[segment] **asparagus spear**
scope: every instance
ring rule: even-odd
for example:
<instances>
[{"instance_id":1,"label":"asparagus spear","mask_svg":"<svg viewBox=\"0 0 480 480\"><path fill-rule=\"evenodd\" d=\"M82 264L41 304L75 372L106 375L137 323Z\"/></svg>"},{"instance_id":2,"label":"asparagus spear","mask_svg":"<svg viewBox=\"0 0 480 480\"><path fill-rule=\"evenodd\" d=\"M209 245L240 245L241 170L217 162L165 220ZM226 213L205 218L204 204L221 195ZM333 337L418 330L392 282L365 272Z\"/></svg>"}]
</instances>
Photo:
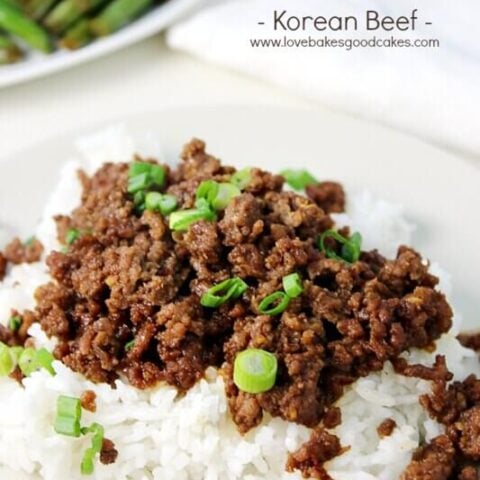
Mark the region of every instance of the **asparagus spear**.
<instances>
[{"instance_id":1,"label":"asparagus spear","mask_svg":"<svg viewBox=\"0 0 480 480\"><path fill-rule=\"evenodd\" d=\"M106 36L116 31L129 22L141 14L146 9L153 4L153 0L113 0L99 15L90 22L91 31L97 36Z\"/></svg>"},{"instance_id":2,"label":"asparagus spear","mask_svg":"<svg viewBox=\"0 0 480 480\"><path fill-rule=\"evenodd\" d=\"M75 22L81 18L84 14L101 5L106 0L62 0L47 16L44 21L45 26L54 33L59 34L63 32Z\"/></svg>"},{"instance_id":3,"label":"asparagus spear","mask_svg":"<svg viewBox=\"0 0 480 480\"><path fill-rule=\"evenodd\" d=\"M89 26L89 22L85 19L81 19L66 31L65 35L63 37L59 42L61 47L71 50L75 50L80 48L89 43L93 38L90 31Z\"/></svg>"},{"instance_id":4,"label":"asparagus spear","mask_svg":"<svg viewBox=\"0 0 480 480\"><path fill-rule=\"evenodd\" d=\"M10 6L18 8L21 8L20 1L18 0L5 0Z\"/></svg>"},{"instance_id":5,"label":"asparagus spear","mask_svg":"<svg viewBox=\"0 0 480 480\"><path fill-rule=\"evenodd\" d=\"M0 27L6 31L20 38L33 48L34 48L47 53L52 50L50 39L46 31L31 20L20 10L10 5L8 0L0 0Z\"/></svg>"},{"instance_id":6,"label":"asparagus spear","mask_svg":"<svg viewBox=\"0 0 480 480\"><path fill-rule=\"evenodd\" d=\"M13 63L20 59L23 55L23 54L19 47L8 37L4 35L0 34L0 65L8 64Z\"/></svg>"},{"instance_id":7,"label":"asparagus spear","mask_svg":"<svg viewBox=\"0 0 480 480\"><path fill-rule=\"evenodd\" d=\"M47 13L59 0L22 0L22 5L25 12L32 18L36 20L41 20Z\"/></svg>"}]
</instances>

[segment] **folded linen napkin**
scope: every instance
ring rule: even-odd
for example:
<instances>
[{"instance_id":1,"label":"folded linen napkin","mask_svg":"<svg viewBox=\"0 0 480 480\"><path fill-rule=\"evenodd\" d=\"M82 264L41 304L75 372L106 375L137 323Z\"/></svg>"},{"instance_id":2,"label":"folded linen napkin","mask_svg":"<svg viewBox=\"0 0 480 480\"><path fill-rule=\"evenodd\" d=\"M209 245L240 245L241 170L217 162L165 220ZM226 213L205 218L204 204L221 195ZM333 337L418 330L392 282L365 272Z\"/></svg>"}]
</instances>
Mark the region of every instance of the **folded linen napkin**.
<instances>
[{"instance_id":1,"label":"folded linen napkin","mask_svg":"<svg viewBox=\"0 0 480 480\"><path fill-rule=\"evenodd\" d=\"M480 3L476 0L453 2L449 0L403 0L396 2L373 0L356 1L352 0L294 0L225 0L215 2L189 19L175 26L168 32L167 41L171 47L187 51L202 58L266 80L287 88L300 95L343 110L385 123L442 145L450 147L480 158L480 123L477 118L480 105L480 51L478 41L480 14ZM307 47L253 47L250 40L261 39L321 39L326 35L332 39L354 39L366 41L374 36L378 39L438 40L440 46L424 48L374 47L359 48ZM277 22L277 31L273 27L275 9L278 17L284 9L287 13L281 18L283 25L287 17L322 16L327 20L333 16L353 16L358 19L357 30L329 31L317 31L308 20L305 30L287 31ZM387 15L393 18L404 16L410 19L408 31L366 31L366 10L378 11L381 17ZM413 10L417 18L412 26L411 19ZM339 24L333 19L331 25L335 28ZM370 27L376 26L372 19Z\"/></svg>"}]
</instances>

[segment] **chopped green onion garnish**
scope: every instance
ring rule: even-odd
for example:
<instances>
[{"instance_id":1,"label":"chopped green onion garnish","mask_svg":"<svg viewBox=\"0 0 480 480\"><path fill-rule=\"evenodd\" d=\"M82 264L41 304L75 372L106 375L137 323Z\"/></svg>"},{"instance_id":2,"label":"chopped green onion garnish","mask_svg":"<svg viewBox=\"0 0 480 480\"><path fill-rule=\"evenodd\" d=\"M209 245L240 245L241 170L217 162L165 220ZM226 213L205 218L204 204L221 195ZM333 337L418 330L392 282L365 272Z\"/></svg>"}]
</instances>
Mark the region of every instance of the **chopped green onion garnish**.
<instances>
[{"instance_id":1,"label":"chopped green onion garnish","mask_svg":"<svg viewBox=\"0 0 480 480\"><path fill-rule=\"evenodd\" d=\"M22 320L20 316L15 315L10 318L8 323L9 329L13 331L17 331L20 327L22 323Z\"/></svg>"},{"instance_id":2,"label":"chopped green onion garnish","mask_svg":"<svg viewBox=\"0 0 480 480\"><path fill-rule=\"evenodd\" d=\"M319 248L329 258L345 261L349 263L355 263L359 259L361 252L361 248L362 238L360 233L356 232L349 238L344 237L334 230L326 230L321 236L319 242ZM327 238L332 238L341 244L342 244L341 257L331 248L324 243Z\"/></svg>"},{"instance_id":3,"label":"chopped green onion garnish","mask_svg":"<svg viewBox=\"0 0 480 480\"><path fill-rule=\"evenodd\" d=\"M166 173L164 168L161 166L145 162L134 162L129 166L128 183L128 193L135 193L153 186L160 187L164 186Z\"/></svg>"},{"instance_id":4,"label":"chopped green onion garnish","mask_svg":"<svg viewBox=\"0 0 480 480\"><path fill-rule=\"evenodd\" d=\"M153 211L157 210L158 206L159 203L162 197L162 194L158 192L150 192L146 194L145 199L145 208L148 210Z\"/></svg>"},{"instance_id":5,"label":"chopped green onion garnish","mask_svg":"<svg viewBox=\"0 0 480 480\"><path fill-rule=\"evenodd\" d=\"M48 371L51 375L55 375L55 371L52 366L53 360L54 362L54 357L51 352L50 352L44 348L40 348L36 353L36 363L39 368L43 368Z\"/></svg>"},{"instance_id":6,"label":"chopped green onion garnish","mask_svg":"<svg viewBox=\"0 0 480 480\"><path fill-rule=\"evenodd\" d=\"M29 376L38 369L38 365L36 361L36 349L29 347L24 349L20 356L18 361L18 365L20 369L25 376Z\"/></svg>"},{"instance_id":7,"label":"chopped green onion garnish","mask_svg":"<svg viewBox=\"0 0 480 480\"><path fill-rule=\"evenodd\" d=\"M196 207L200 209L202 205L208 205L215 210L223 210L230 202L232 198L241 194L240 190L237 186L230 183L221 183L211 180L202 181L197 189L196 194Z\"/></svg>"},{"instance_id":8,"label":"chopped green onion garnish","mask_svg":"<svg viewBox=\"0 0 480 480\"><path fill-rule=\"evenodd\" d=\"M149 173L151 168L152 164L145 162L134 162L130 164L129 169L129 174L128 172L129 178L130 178L134 177L140 174L147 173Z\"/></svg>"},{"instance_id":9,"label":"chopped green onion garnish","mask_svg":"<svg viewBox=\"0 0 480 480\"><path fill-rule=\"evenodd\" d=\"M13 371L15 367L15 363L11 353L11 349L4 343L0 342L0 376L7 376Z\"/></svg>"},{"instance_id":10,"label":"chopped green onion garnish","mask_svg":"<svg viewBox=\"0 0 480 480\"><path fill-rule=\"evenodd\" d=\"M288 306L290 302L290 297L286 293L281 291L277 291L269 295L263 299L260 303L258 308L260 313L268 315L273 316L277 315L285 311Z\"/></svg>"},{"instance_id":11,"label":"chopped green onion garnish","mask_svg":"<svg viewBox=\"0 0 480 480\"><path fill-rule=\"evenodd\" d=\"M80 231L74 228L70 228L67 232L65 237L65 241L67 245L71 245L81 236Z\"/></svg>"},{"instance_id":12,"label":"chopped green onion garnish","mask_svg":"<svg viewBox=\"0 0 480 480\"><path fill-rule=\"evenodd\" d=\"M287 169L280 173L285 179L288 184L295 190L301 190L305 189L308 185L314 185L319 183L308 171L304 170L299 170Z\"/></svg>"},{"instance_id":13,"label":"chopped green onion garnish","mask_svg":"<svg viewBox=\"0 0 480 480\"><path fill-rule=\"evenodd\" d=\"M57 411L54 423L54 429L57 433L68 436L79 437L81 433L80 422L82 412L81 407L81 402L78 398L60 395L57 400Z\"/></svg>"},{"instance_id":14,"label":"chopped green onion garnish","mask_svg":"<svg viewBox=\"0 0 480 480\"><path fill-rule=\"evenodd\" d=\"M133 202L136 207L144 206L146 195L144 191L139 191L135 193L133 197Z\"/></svg>"},{"instance_id":15,"label":"chopped green onion garnish","mask_svg":"<svg viewBox=\"0 0 480 480\"><path fill-rule=\"evenodd\" d=\"M135 343L135 339L132 339L132 340L126 343L124 349L125 347L125 351L129 351L134 347Z\"/></svg>"},{"instance_id":16,"label":"chopped green onion garnish","mask_svg":"<svg viewBox=\"0 0 480 480\"><path fill-rule=\"evenodd\" d=\"M284 277L283 277L282 281L284 290L288 297L293 298L297 297L303 293L303 288L302 283L300 277L297 273L293 273Z\"/></svg>"},{"instance_id":17,"label":"chopped green onion garnish","mask_svg":"<svg viewBox=\"0 0 480 480\"><path fill-rule=\"evenodd\" d=\"M221 210L225 209L233 198L241 194L240 189L236 186L232 184L228 183L220 183L217 193L211 204L215 210Z\"/></svg>"},{"instance_id":18,"label":"chopped green onion garnish","mask_svg":"<svg viewBox=\"0 0 480 480\"><path fill-rule=\"evenodd\" d=\"M92 448L88 448L84 453L82 459L80 468L82 476L83 475L91 475L94 471L94 458L96 454L96 453Z\"/></svg>"},{"instance_id":19,"label":"chopped green onion garnish","mask_svg":"<svg viewBox=\"0 0 480 480\"><path fill-rule=\"evenodd\" d=\"M10 352L14 361L15 365L19 364L18 363L18 361L24 349L24 347L20 346L12 346L14 347L10 347Z\"/></svg>"},{"instance_id":20,"label":"chopped green onion garnish","mask_svg":"<svg viewBox=\"0 0 480 480\"><path fill-rule=\"evenodd\" d=\"M207 208L198 208L198 205L197 208L178 211L171 213L169 220L169 226L171 230L178 231L187 231L190 225L197 222L201 220L212 221L216 220L216 213Z\"/></svg>"},{"instance_id":21,"label":"chopped green onion garnish","mask_svg":"<svg viewBox=\"0 0 480 480\"><path fill-rule=\"evenodd\" d=\"M48 371L51 375L55 374L52 364L54 357L49 351L44 348L37 350L33 348L30 347L23 349L18 359L18 365L24 376L30 376L34 372L42 368Z\"/></svg>"},{"instance_id":22,"label":"chopped green onion garnish","mask_svg":"<svg viewBox=\"0 0 480 480\"><path fill-rule=\"evenodd\" d=\"M244 190L249 184L251 180L251 168L245 168L241 170L239 170L235 173L234 173L230 179L230 183L231 183L236 186L241 190Z\"/></svg>"},{"instance_id":23,"label":"chopped green onion garnish","mask_svg":"<svg viewBox=\"0 0 480 480\"><path fill-rule=\"evenodd\" d=\"M173 212L177 207L177 200L175 196L168 194L164 194L161 199L159 203L159 209L161 214L165 216L166 216Z\"/></svg>"},{"instance_id":24,"label":"chopped green onion garnish","mask_svg":"<svg viewBox=\"0 0 480 480\"><path fill-rule=\"evenodd\" d=\"M237 277L234 277L226 280L215 285L205 292L202 296L200 302L204 307L216 308L220 306L231 299L236 299L242 295L247 290L248 286L243 280Z\"/></svg>"},{"instance_id":25,"label":"chopped green onion garnish","mask_svg":"<svg viewBox=\"0 0 480 480\"><path fill-rule=\"evenodd\" d=\"M219 188L219 183L213 180L206 180L201 182L196 191L196 200L204 199L207 201L208 205L212 205L212 203L216 196Z\"/></svg>"},{"instance_id":26,"label":"chopped green onion garnish","mask_svg":"<svg viewBox=\"0 0 480 480\"><path fill-rule=\"evenodd\" d=\"M149 177L148 173L142 173L140 174L129 178L128 182L128 186L127 189L129 193L136 193L140 191L145 190L149 185Z\"/></svg>"},{"instance_id":27,"label":"chopped green onion garnish","mask_svg":"<svg viewBox=\"0 0 480 480\"><path fill-rule=\"evenodd\" d=\"M162 194L158 192L150 192L146 194L145 202L145 206L147 210L160 212L163 216L169 215L177 206L177 200L175 196L168 194Z\"/></svg>"},{"instance_id":28,"label":"chopped green onion garnish","mask_svg":"<svg viewBox=\"0 0 480 480\"><path fill-rule=\"evenodd\" d=\"M164 186L165 180L165 169L162 167L158 165L152 165L150 170L150 174L149 174L151 185L154 185L160 188Z\"/></svg>"},{"instance_id":29,"label":"chopped green onion garnish","mask_svg":"<svg viewBox=\"0 0 480 480\"><path fill-rule=\"evenodd\" d=\"M93 433L91 443L91 447L86 450L83 456L81 464L81 471L82 475L91 475L94 470L94 459L96 455L101 452L103 443L104 435L104 429L99 423L94 423L86 428L81 429L82 434Z\"/></svg>"},{"instance_id":30,"label":"chopped green onion garnish","mask_svg":"<svg viewBox=\"0 0 480 480\"><path fill-rule=\"evenodd\" d=\"M242 391L247 393L256 394L268 391L275 385L277 370L277 359L272 353L259 349L250 348L238 354L235 359L234 364L233 380L236 386Z\"/></svg>"}]
</instances>

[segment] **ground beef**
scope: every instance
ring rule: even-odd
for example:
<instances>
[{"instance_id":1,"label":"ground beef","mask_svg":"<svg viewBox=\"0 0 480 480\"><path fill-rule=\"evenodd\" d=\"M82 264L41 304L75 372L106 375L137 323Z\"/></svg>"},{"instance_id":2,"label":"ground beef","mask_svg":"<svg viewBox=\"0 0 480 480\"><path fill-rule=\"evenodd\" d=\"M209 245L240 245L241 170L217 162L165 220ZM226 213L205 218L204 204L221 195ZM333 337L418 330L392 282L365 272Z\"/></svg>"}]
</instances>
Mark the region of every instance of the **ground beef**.
<instances>
[{"instance_id":1,"label":"ground beef","mask_svg":"<svg viewBox=\"0 0 480 480\"><path fill-rule=\"evenodd\" d=\"M170 232L167 220L157 213L138 210L127 190L128 164L105 164L92 177L80 173L83 191L80 205L68 216L57 217L58 237L63 243L69 227L77 230L80 236L62 251L49 253L47 264L54 280L35 291L37 304L34 315L48 335L58 338L55 357L95 382L112 382L122 373L137 388L148 388L163 380L183 391L195 384L209 366L221 367L232 417L242 433L259 424L265 413L314 428L311 440L290 457L288 467L326 479L322 463L343 451L337 439L321 428L333 428L340 420L339 410L332 407L347 385L371 372L381 370L386 360L393 360L411 347L430 348L438 337L451 327L452 312L444 296L435 289L437 281L417 252L401 246L395 259L386 259L377 252L362 252L360 260L352 264L327 257L318 247L318 237L334 224L327 211L343 210L344 197L342 188L326 182L310 192L310 198L282 190L284 178L256 168L250 169L250 181L242 193L231 201L215 222L198 221L185 232ZM196 188L205 178L226 182L235 170L205 152L205 143L195 139L184 147L181 165L174 170L167 169L165 191L175 195L182 209L194 206ZM273 352L278 360L277 382L270 391L255 395L239 391L233 381L233 361L239 352L251 346ZM282 277L295 272L301 276L304 292L279 316L266 316L259 311L259 303L267 295L282 289ZM200 298L210 286L237 275L250 285L245 294L214 309L200 306ZM340 253L341 245L335 242L330 247Z\"/></svg>"},{"instance_id":2,"label":"ground beef","mask_svg":"<svg viewBox=\"0 0 480 480\"><path fill-rule=\"evenodd\" d=\"M94 391L90 390L85 390L87 391L83 392L80 398L81 404L83 409L84 409L91 412L95 412L96 410L96 395Z\"/></svg>"},{"instance_id":3,"label":"ground beef","mask_svg":"<svg viewBox=\"0 0 480 480\"><path fill-rule=\"evenodd\" d=\"M34 237L26 242L22 242L19 238L14 238L5 248L3 254L4 259L14 264L29 263L33 263L39 261L44 249L42 243Z\"/></svg>"},{"instance_id":4,"label":"ground beef","mask_svg":"<svg viewBox=\"0 0 480 480\"><path fill-rule=\"evenodd\" d=\"M323 467L323 464L342 453L345 449L341 447L339 440L336 436L329 433L325 430L321 428L313 431L309 440L296 451L290 455L287 464L287 471L291 472L298 470L302 473L305 478L317 478L323 480L332 480Z\"/></svg>"},{"instance_id":5,"label":"ground beef","mask_svg":"<svg viewBox=\"0 0 480 480\"><path fill-rule=\"evenodd\" d=\"M342 417L341 416L341 409L337 407L333 406L332 406L325 411L323 419L323 426L328 429L332 429L336 427L341 424Z\"/></svg>"},{"instance_id":6,"label":"ground beef","mask_svg":"<svg viewBox=\"0 0 480 480\"><path fill-rule=\"evenodd\" d=\"M432 368L422 365L408 365L404 359L396 359L394 365L397 372L409 376L421 378L432 382L432 393L420 396L420 402L433 418L444 425L446 434L436 438L422 447L414 457L401 480L479 480L478 463L480 459L480 380L473 375L468 376L462 383L458 381L449 383L453 376L448 370L443 356L438 355Z\"/></svg>"},{"instance_id":7,"label":"ground beef","mask_svg":"<svg viewBox=\"0 0 480 480\"><path fill-rule=\"evenodd\" d=\"M0 252L0 281L2 281L6 274L7 266L7 260L4 255Z\"/></svg>"},{"instance_id":8,"label":"ground beef","mask_svg":"<svg viewBox=\"0 0 480 480\"><path fill-rule=\"evenodd\" d=\"M463 333L457 336L460 343L467 348L469 348L475 351L480 351L480 333Z\"/></svg>"},{"instance_id":9,"label":"ground beef","mask_svg":"<svg viewBox=\"0 0 480 480\"><path fill-rule=\"evenodd\" d=\"M340 213L344 212L346 199L344 189L340 184L335 182L326 181L313 185L307 186L305 190L308 197L314 201L318 205L327 213Z\"/></svg>"},{"instance_id":10,"label":"ground beef","mask_svg":"<svg viewBox=\"0 0 480 480\"><path fill-rule=\"evenodd\" d=\"M414 453L412 461L402 475L400 480L448 480L453 470L453 461L455 454L455 449L449 437L445 435L440 435L432 440L429 444L419 449Z\"/></svg>"},{"instance_id":11,"label":"ground beef","mask_svg":"<svg viewBox=\"0 0 480 480\"><path fill-rule=\"evenodd\" d=\"M118 456L118 451L116 450L114 442L107 438L103 438L102 448L100 452L100 462L106 465L111 464L115 462Z\"/></svg>"},{"instance_id":12,"label":"ground beef","mask_svg":"<svg viewBox=\"0 0 480 480\"><path fill-rule=\"evenodd\" d=\"M385 420L380 423L380 424L377 428L377 432L380 438L382 438L390 436L393 432L397 425L395 421L391 418L386 418Z\"/></svg>"}]
</instances>

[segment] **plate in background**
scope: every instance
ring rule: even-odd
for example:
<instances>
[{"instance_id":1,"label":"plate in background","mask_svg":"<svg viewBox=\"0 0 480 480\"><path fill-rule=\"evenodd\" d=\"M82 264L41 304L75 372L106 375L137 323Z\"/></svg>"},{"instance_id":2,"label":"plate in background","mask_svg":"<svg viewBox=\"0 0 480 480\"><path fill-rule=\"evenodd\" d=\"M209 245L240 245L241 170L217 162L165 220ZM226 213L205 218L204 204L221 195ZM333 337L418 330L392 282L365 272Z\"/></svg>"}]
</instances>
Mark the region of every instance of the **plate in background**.
<instances>
[{"instance_id":1,"label":"plate in background","mask_svg":"<svg viewBox=\"0 0 480 480\"><path fill-rule=\"evenodd\" d=\"M478 246L480 227L478 208L480 204L480 169L453 155L408 136L377 125L338 114L325 114L319 111L262 107L205 107L165 110L122 119L132 133L139 135L148 131L157 135L167 157L177 158L183 144L194 136L205 139L209 152L234 165L258 165L277 172L286 167L307 168L319 179L337 179L346 185L348 191L366 189L382 199L405 205L407 217L417 225L413 245L428 258L436 261L451 274L454 288L453 302L464 315L465 323L470 327L480 326L480 299L477 272L480 265L480 250ZM75 154L74 139L89 132L83 131L48 140L0 162L0 226L27 238L38 218L49 192L55 184L60 165Z\"/></svg>"},{"instance_id":2,"label":"plate in background","mask_svg":"<svg viewBox=\"0 0 480 480\"><path fill-rule=\"evenodd\" d=\"M92 43L76 51L60 50L48 55L33 53L23 61L12 65L0 66L0 88L21 83L57 72L102 56L128 46L155 34L166 28L202 2L202 0L169 0L165 3L156 7L151 11L120 30L116 33L104 38L99 39Z\"/></svg>"}]
</instances>

